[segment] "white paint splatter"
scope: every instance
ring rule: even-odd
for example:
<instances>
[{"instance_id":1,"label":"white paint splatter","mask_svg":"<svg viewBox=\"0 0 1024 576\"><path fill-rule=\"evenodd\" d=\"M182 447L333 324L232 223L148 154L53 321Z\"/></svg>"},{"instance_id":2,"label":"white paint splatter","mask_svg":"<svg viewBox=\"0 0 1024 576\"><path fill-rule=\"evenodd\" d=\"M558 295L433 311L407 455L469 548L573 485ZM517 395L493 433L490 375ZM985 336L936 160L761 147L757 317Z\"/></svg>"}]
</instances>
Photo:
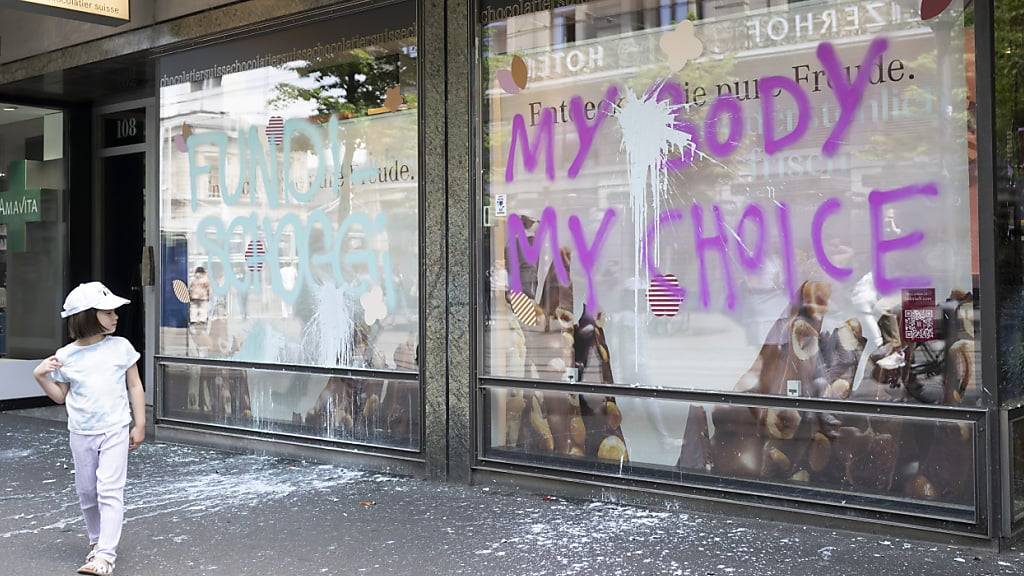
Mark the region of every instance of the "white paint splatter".
<instances>
[{"instance_id":1,"label":"white paint splatter","mask_svg":"<svg viewBox=\"0 0 1024 576\"><path fill-rule=\"evenodd\" d=\"M617 106L616 116L622 131L622 147L627 153L631 210L634 229L634 313L639 322L634 323L634 344L639 347L641 326L647 319L647 315L641 313L639 287L650 285L643 252L644 240L648 226L649 207L655 214L655 239L659 235L657 217L661 212L662 200L667 200L669 196L668 174L665 165L671 154L677 150L695 152L695 145L688 133L675 129L676 118L685 106L666 101L657 101L657 95L663 82L658 82L641 98L631 89L627 89L621 105ZM639 373L641 354L634 354L635 370ZM659 260L657 242L653 242L655 263Z\"/></svg>"},{"instance_id":2,"label":"white paint splatter","mask_svg":"<svg viewBox=\"0 0 1024 576\"><path fill-rule=\"evenodd\" d=\"M0 450L0 460L15 460L23 458L28 456L31 454L31 450L19 450L7 449L5 450Z\"/></svg>"},{"instance_id":3,"label":"white paint splatter","mask_svg":"<svg viewBox=\"0 0 1024 576\"><path fill-rule=\"evenodd\" d=\"M177 458L176 454L189 449L166 448L159 445L148 445L139 450L149 451L158 450L172 453L165 456L190 471L187 475L169 477L164 475L146 476L143 472L138 479L130 479L126 487L125 500L125 523L156 516L180 513L189 518L198 518L227 509L242 510L294 495L329 490L342 485L367 481L371 475L363 472L331 466L282 466L282 461L267 457L255 456L237 456L197 462L195 458ZM53 521L42 526L34 525L0 534L0 538L64 529L82 522L76 501L43 516L59 516ZM73 498L73 486L69 485L64 491L67 498ZM173 538L176 543L184 536Z\"/></svg>"},{"instance_id":4,"label":"white paint splatter","mask_svg":"<svg viewBox=\"0 0 1024 576\"><path fill-rule=\"evenodd\" d=\"M364 310L364 322L371 326L379 320L386 318L388 314L388 310L384 300L383 292L380 286L375 286L360 296L360 302Z\"/></svg>"},{"instance_id":5,"label":"white paint splatter","mask_svg":"<svg viewBox=\"0 0 1024 576\"><path fill-rule=\"evenodd\" d=\"M351 365L354 346L353 302L345 286L326 284L314 287L314 313L303 334L302 344L307 356L307 360L315 365L334 365L347 366Z\"/></svg>"}]
</instances>

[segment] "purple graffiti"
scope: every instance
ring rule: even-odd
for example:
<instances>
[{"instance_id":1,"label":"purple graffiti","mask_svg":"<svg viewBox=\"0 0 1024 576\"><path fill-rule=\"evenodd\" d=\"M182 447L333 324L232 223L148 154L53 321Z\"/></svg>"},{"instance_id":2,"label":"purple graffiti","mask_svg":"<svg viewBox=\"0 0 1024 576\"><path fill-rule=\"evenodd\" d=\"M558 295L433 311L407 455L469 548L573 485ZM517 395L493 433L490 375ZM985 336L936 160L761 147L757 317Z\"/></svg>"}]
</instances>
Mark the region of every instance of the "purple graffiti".
<instances>
[{"instance_id":1,"label":"purple graffiti","mask_svg":"<svg viewBox=\"0 0 1024 576\"><path fill-rule=\"evenodd\" d=\"M728 244L726 234L726 227L719 206L713 204L712 208L717 234L708 237L704 232L703 211L700 205L695 203L691 208L691 217L694 223L694 234L695 248L698 257L701 298L702 307L708 308L710 304L710 290L706 255L708 251L718 252L722 262L723 275L726 291L726 305L729 310L735 309L736 299L728 255Z\"/></svg>"},{"instance_id":2,"label":"purple graffiti","mask_svg":"<svg viewBox=\"0 0 1024 576\"><path fill-rule=\"evenodd\" d=\"M588 288L586 305L589 312L594 315L598 309L598 305L595 288L593 282L593 270L596 264L602 247L607 237L609 229L618 215L613 208L608 208L605 212L601 223L594 237L592 244L588 247L580 218L575 215L569 217L568 225L579 256L579 260L585 273Z\"/></svg>"},{"instance_id":3,"label":"purple graffiti","mask_svg":"<svg viewBox=\"0 0 1024 576\"><path fill-rule=\"evenodd\" d=\"M562 286L570 285L570 277L561 253L558 237L558 216L555 208L549 206L543 209L532 243L519 214L509 214L506 247L508 264L509 290L515 292L523 292L520 268L520 250L528 264L539 265L545 244L549 247L553 267L557 280ZM588 244L581 219L576 214L569 217L568 226L572 236L575 251L578 255L587 280L587 305L589 310L596 311L599 307L593 280L593 272L612 225L617 217L616 211L612 208L607 208L592 242Z\"/></svg>"},{"instance_id":4,"label":"purple graffiti","mask_svg":"<svg viewBox=\"0 0 1024 576\"><path fill-rule=\"evenodd\" d=\"M732 154L739 145L743 130L743 114L740 104L732 94L724 94L712 103L707 114L704 125L704 130L706 145L710 153L720 158L725 158ZM718 138L718 121L723 114L727 119L729 126L729 132L725 142L720 142Z\"/></svg>"},{"instance_id":5,"label":"purple graffiti","mask_svg":"<svg viewBox=\"0 0 1024 576\"><path fill-rule=\"evenodd\" d=\"M823 271L831 277L839 281L849 278L854 272L851 268L840 267L833 264L825 250L822 239L822 233L825 222L829 216L841 210L842 204L840 198L830 198L821 204L814 214L811 231L812 243L815 255Z\"/></svg>"},{"instance_id":6,"label":"purple graffiti","mask_svg":"<svg viewBox=\"0 0 1024 576\"><path fill-rule=\"evenodd\" d=\"M514 172L517 142L519 143L523 158L523 164L529 173L535 171L541 149L545 150L545 169L548 180L554 180L555 176L553 134L555 121L554 110L550 108L545 108L542 113L541 118L536 130L536 136L532 145L527 131L525 118L520 113L514 116L512 124L512 133L505 173L506 182L514 181Z\"/></svg>"},{"instance_id":7,"label":"purple graffiti","mask_svg":"<svg viewBox=\"0 0 1024 576\"><path fill-rule=\"evenodd\" d=\"M693 223L694 254L698 272L701 306L710 309L713 278L720 278L724 288L726 309L735 310L737 302L736 286L730 251L734 249L741 271L752 274L763 268L770 248L769 226L765 208L753 201L744 207L735 232L727 229L720 206L712 205L713 223L705 226L704 207L695 202L691 207L689 216ZM874 190L869 195L871 246L871 263L876 289L882 294L889 294L902 288L929 287L933 281L927 276L891 276L886 273L884 258L890 253L912 249L924 240L924 232L918 231L885 239L883 225L886 208L893 204L919 197L936 197L939 193L936 183L926 183L888 190ZM519 214L509 215L506 245L510 291L522 292L520 264L523 259L538 266L546 248L549 252L558 283L565 286L571 282L558 240L559 217L554 207L548 207L543 210L530 238ZM586 308L595 312L601 308L593 278L606 243L618 218L617 210L609 207L605 211L592 239L588 241L582 218L573 214L568 220L574 252L587 280ZM659 234L672 229L687 218L686 210L672 208L662 211L646 229L642 240L640 256L652 283L679 300L687 299L687 289L668 282L655 262L654 254ZM844 282L855 275L854 268L838 266L828 255L824 239L824 229L829 219L843 210L842 200L829 197L817 206L809 228L810 238L819 267L833 280ZM787 297L796 296L798 289L796 267L797 259L790 207L785 203L775 202L778 245L772 252L780 257ZM711 252L717 253L721 263L721 274L712 274L709 256Z\"/></svg>"},{"instance_id":8,"label":"purple graffiti","mask_svg":"<svg viewBox=\"0 0 1024 576\"><path fill-rule=\"evenodd\" d=\"M546 237L550 235L551 239L549 243L552 257L552 264L559 282L563 285L568 285L569 281L568 273L560 256L557 232L558 217L554 208L548 207L543 210L532 244L527 234L521 219L518 214L510 214L508 220L507 251L509 286L511 292L522 292L519 252L520 248L527 262L535 265L539 264Z\"/></svg>"},{"instance_id":9,"label":"purple graffiti","mask_svg":"<svg viewBox=\"0 0 1024 576\"><path fill-rule=\"evenodd\" d=\"M931 286L931 279L924 276L897 276L891 277L886 274L883 257L888 253L911 248L924 241L924 233L918 230L905 235L889 239L883 239L883 223L884 209L886 205L906 200L918 196L926 196L933 197L939 194L937 186L932 183L920 185L914 185L888 190L873 190L868 196L871 224L872 252L874 283L879 294L889 294L904 288L923 288Z\"/></svg>"},{"instance_id":10,"label":"purple graffiti","mask_svg":"<svg viewBox=\"0 0 1024 576\"><path fill-rule=\"evenodd\" d=\"M851 84L844 75L841 64L831 43L825 42L820 43L817 48L817 56L825 70L840 108L840 116L822 147L822 152L830 158L837 153L847 130L854 120L870 78L872 63L884 53L888 46L886 38L876 38L871 43L861 65L857 66L856 77Z\"/></svg>"},{"instance_id":11,"label":"purple graffiti","mask_svg":"<svg viewBox=\"0 0 1024 576\"><path fill-rule=\"evenodd\" d=\"M642 251L648 274L655 284L669 293L673 297L683 301L686 297L686 288L668 282L665 277L656 266L653 255L653 245L657 231L672 223L683 221L685 217L683 210L670 209L659 214L657 221L648 226L642 247Z\"/></svg>"},{"instance_id":12,"label":"purple graffiti","mask_svg":"<svg viewBox=\"0 0 1024 576\"><path fill-rule=\"evenodd\" d=\"M656 101L661 102L667 99L675 106L682 106L685 102L685 97L683 89L676 81L670 80L661 84L656 97ZM648 93L658 85L656 84L648 89Z\"/></svg>"},{"instance_id":13,"label":"purple graffiti","mask_svg":"<svg viewBox=\"0 0 1024 576\"><path fill-rule=\"evenodd\" d=\"M592 125L587 120L584 110L583 98L575 95L570 101L570 116L576 128L579 138L579 147L576 155L568 171L569 178L573 179L577 177L592 146L597 131L612 111L612 104L618 98L618 88L612 84L607 90L604 98L600 103Z\"/></svg>"},{"instance_id":14,"label":"purple graffiti","mask_svg":"<svg viewBox=\"0 0 1024 576\"><path fill-rule=\"evenodd\" d=\"M740 262L744 269L750 272L756 271L763 265L766 240L766 230L764 220L764 212L758 204L750 203L745 208L738 224L736 231L738 247L738 255ZM755 223L757 227L756 244L756 249L751 250L745 234L746 226L749 222Z\"/></svg>"},{"instance_id":15,"label":"purple graffiti","mask_svg":"<svg viewBox=\"0 0 1024 576\"><path fill-rule=\"evenodd\" d=\"M672 80L654 82L644 93L645 100L654 94L658 102L669 100L679 111L672 128L690 135L693 146L666 160L663 167L675 172L692 165L702 140L710 155L719 158L728 157L738 149L744 132L743 109L738 99L732 93L723 93L711 102L702 126L686 119L683 112L690 105L701 107L706 103L704 89L690 101L688 91ZM760 100L764 152L770 156L796 144L805 137L810 127L813 114L808 94L794 78L774 75L760 77L755 81L756 91L754 98ZM880 58L889 45L884 36L872 40L860 65L843 67L832 44L824 41L817 46L816 54L825 72L839 107L839 115L821 149L825 156L831 157L838 153L855 118L871 79L871 63ZM514 181L517 149L521 152L523 165L528 172L535 172L543 151L547 178L552 181L555 177L554 154L554 132L557 121L554 107L544 107L531 137L523 114L515 114L512 121L511 140L505 172L505 181ZM618 100L619 89L615 84L607 88L593 121L587 119L585 99L577 95L570 98L570 118L577 134L579 144L567 173L573 180L580 174L598 133L608 116L612 115L613 102ZM778 102L785 92L795 105L795 125L785 134L777 134ZM724 140L719 139L718 128L723 116L728 120L729 134ZM857 74L851 79L853 68Z\"/></svg>"},{"instance_id":16,"label":"purple graffiti","mask_svg":"<svg viewBox=\"0 0 1024 576\"><path fill-rule=\"evenodd\" d=\"M811 114L809 97L795 81L789 78L780 76L761 77L759 82L765 95L761 100L763 123L764 150L766 154L772 155L800 141L807 131L810 125ZM797 107L796 125L790 133L780 137L775 136L776 121L775 116L775 98L768 96L777 90L787 92L793 99Z\"/></svg>"}]
</instances>

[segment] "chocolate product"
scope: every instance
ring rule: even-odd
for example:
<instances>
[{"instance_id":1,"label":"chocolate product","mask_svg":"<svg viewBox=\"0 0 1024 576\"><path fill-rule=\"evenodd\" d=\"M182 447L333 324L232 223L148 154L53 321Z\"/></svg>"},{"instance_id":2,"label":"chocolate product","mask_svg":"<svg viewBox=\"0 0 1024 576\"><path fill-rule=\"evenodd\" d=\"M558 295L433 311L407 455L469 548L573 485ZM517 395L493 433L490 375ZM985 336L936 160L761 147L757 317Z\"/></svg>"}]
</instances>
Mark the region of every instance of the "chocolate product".
<instances>
[{"instance_id":1,"label":"chocolate product","mask_svg":"<svg viewBox=\"0 0 1024 576\"><path fill-rule=\"evenodd\" d=\"M792 439L796 434L797 430L800 426L802 419L801 413L793 409L783 409L771 408L766 411L765 428L770 436L777 439Z\"/></svg>"},{"instance_id":2,"label":"chocolate product","mask_svg":"<svg viewBox=\"0 0 1024 576\"><path fill-rule=\"evenodd\" d=\"M609 460L621 462L629 460L625 442L617 436L612 435L605 438L598 447L597 454L598 459Z\"/></svg>"},{"instance_id":3,"label":"chocolate product","mask_svg":"<svg viewBox=\"0 0 1024 576\"><path fill-rule=\"evenodd\" d=\"M690 405L682 445L677 463L677 469L690 470L705 472L712 468L707 414L704 406Z\"/></svg>"}]
</instances>

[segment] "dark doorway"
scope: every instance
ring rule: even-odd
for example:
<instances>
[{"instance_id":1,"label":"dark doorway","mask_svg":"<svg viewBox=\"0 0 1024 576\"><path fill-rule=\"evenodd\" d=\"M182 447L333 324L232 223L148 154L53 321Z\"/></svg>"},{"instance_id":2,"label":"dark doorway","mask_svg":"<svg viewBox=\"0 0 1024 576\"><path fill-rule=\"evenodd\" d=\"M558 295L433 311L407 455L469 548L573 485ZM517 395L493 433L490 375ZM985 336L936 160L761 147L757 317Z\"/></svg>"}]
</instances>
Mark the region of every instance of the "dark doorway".
<instances>
[{"instance_id":1,"label":"dark doorway","mask_svg":"<svg viewBox=\"0 0 1024 576\"><path fill-rule=\"evenodd\" d=\"M102 182L102 205L101 244L102 282L117 295L130 299L131 303L118 310L119 320L116 334L127 338L140 354L145 354L145 329L141 272L140 267L144 245L144 213L146 172L145 167L145 154L141 152L101 158Z\"/></svg>"}]
</instances>

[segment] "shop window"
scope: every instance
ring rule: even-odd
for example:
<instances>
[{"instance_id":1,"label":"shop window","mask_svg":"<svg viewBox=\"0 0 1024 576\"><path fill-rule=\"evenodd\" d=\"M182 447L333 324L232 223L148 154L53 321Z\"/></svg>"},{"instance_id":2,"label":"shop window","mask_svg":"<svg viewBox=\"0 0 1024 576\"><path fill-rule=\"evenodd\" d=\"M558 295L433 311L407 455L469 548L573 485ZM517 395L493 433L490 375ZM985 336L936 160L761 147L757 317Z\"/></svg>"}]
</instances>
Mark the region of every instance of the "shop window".
<instances>
[{"instance_id":1,"label":"shop window","mask_svg":"<svg viewBox=\"0 0 1024 576\"><path fill-rule=\"evenodd\" d=\"M576 7L577 29L594 32L567 44L555 44L544 14L518 14L504 1L482 3L482 35L508 34L505 42L481 44L481 203L494 215L480 229L480 371L484 387L516 379L541 387L580 383L645 390L652 397L665 389L827 401L982 407L983 401L977 309L978 258L973 16L970 2L955 1L937 14L922 14L918 0L897 0L867 9L861 0L766 2L645 3L642 13L614 2L593 1ZM897 466L910 466L932 424L916 421L886 431L900 450ZM877 494L901 498L934 492L924 481L902 477ZM959 483L952 493L922 499L973 506L972 486ZM624 426L654 427L652 411L622 414ZM857 483L811 475L808 481L856 493ZM762 418L742 434L763 447L769 438ZM625 442L638 454L661 449L648 435ZM692 432L671 426L664 442L687 443ZM664 24L665 7L687 13L684 22ZM796 467L789 476L741 474L774 482L803 477ZM959 424L935 424L935 433L959 435ZM519 453L540 459L545 444Z\"/></svg>"},{"instance_id":2,"label":"shop window","mask_svg":"<svg viewBox=\"0 0 1024 576\"><path fill-rule=\"evenodd\" d=\"M971 209L975 199L966 51L935 52L936 34L948 34L957 47L968 45L962 6L938 15L943 26L922 23L915 10L893 11L879 21L846 22L861 32L837 51L829 27L814 26L817 52L795 33L782 37L775 12L754 10L722 20L670 31L659 29L556 48L528 41L541 35L518 34L506 54L484 54L485 203L501 198L505 209L484 233L488 248L484 266L496 272L486 287L485 373L495 376L599 383L879 401L976 405L981 397L975 324L976 238ZM701 53L702 38L740 24L772 54L770 62L754 53L712 59ZM794 5L786 25L822 20L822 3ZM850 69L845 100L827 87L824 71ZM664 35L697 52L666 55L662 49ZM532 75L512 80L509 57L525 60ZM544 20L522 16L510 19L522 28ZM827 3L840 13L849 1ZM949 90L932 89L953 82Z\"/></svg>"},{"instance_id":3,"label":"shop window","mask_svg":"<svg viewBox=\"0 0 1024 576\"><path fill-rule=\"evenodd\" d=\"M1007 405L1017 405L1024 399L1024 228L1024 132L1024 37L1020 32L1024 24L1024 0L1011 0L1000 3L999 9L994 11L995 49L995 69L994 80L996 117L994 150L996 166L995 189L995 220L997 244L997 263L999 323L1000 400Z\"/></svg>"},{"instance_id":4,"label":"shop window","mask_svg":"<svg viewBox=\"0 0 1024 576\"><path fill-rule=\"evenodd\" d=\"M63 150L63 115L60 111L0 103L0 357L10 360L31 360L47 356L65 343L62 322L58 314L64 297L67 232L65 217L66 167ZM7 374L6 380L16 389L20 386L14 381L23 377L24 370L16 374L4 372L15 364L0 360L0 375Z\"/></svg>"},{"instance_id":5,"label":"shop window","mask_svg":"<svg viewBox=\"0 0 1024 576\"><path fill-rule=\"evenodd\" d=\"M313 437L402 449L417 450L420 442L419 387L415 381L349 377L205 366L163 365L163 409L165 417L197 423Z\"/></svg>"},{"instance_id":6,"label":"shop window","mask_svg":"<svg viewBox=\"0 0 1024 576\"><path fill-rule=\"evenodd\" d=\"M1009 421L1010 428L1009 432L1010 468L1009 472L1010 484L1010 506L1012 511L1011 519L1014 529L1018 529L1024 525L1024 418Z\"/></svg>"},{"instance_id":7,"label":"shop window","mask_svg":"<svg viewBox=\"0 0 1024 576\"><path fill-rule=\"evenodd\" d=\"M742 481L744 489L770 490L757 484L782 484L794 490L806 490L806 500L829 499L824 491L853 493L866 498L891 500L892 510L939 506L955 517L973 518L975 494L974 467L975 428L972 422L777 408L671 401L625 395L617 396L491 387L484 390L490 417L484 458L565 466L616 476L636 476L665 481L691 480L720 486L721 478Z\"/></svg>"},{"instance_id":8,"label":"shop window","mask_svg":"<svg viewBox=\"0 0 1024 576\"><path fill-rule=\"evenodd\" d=\"M192 361L287 366L289 371L302 371L304 366L402 373L406 380L418 370L419 314L419 201L417 80L415 8L400 4L169 56L161 59L161 114L163 149L161 165L163 264L159 354ZM279 386L269 372L249 372L249 386ZM174 395L188 378L169 370L165 393ZM236 60L241 51L252 57ZM329 435L326 428L310 433Z\"/></svg>"}]
</instances>

